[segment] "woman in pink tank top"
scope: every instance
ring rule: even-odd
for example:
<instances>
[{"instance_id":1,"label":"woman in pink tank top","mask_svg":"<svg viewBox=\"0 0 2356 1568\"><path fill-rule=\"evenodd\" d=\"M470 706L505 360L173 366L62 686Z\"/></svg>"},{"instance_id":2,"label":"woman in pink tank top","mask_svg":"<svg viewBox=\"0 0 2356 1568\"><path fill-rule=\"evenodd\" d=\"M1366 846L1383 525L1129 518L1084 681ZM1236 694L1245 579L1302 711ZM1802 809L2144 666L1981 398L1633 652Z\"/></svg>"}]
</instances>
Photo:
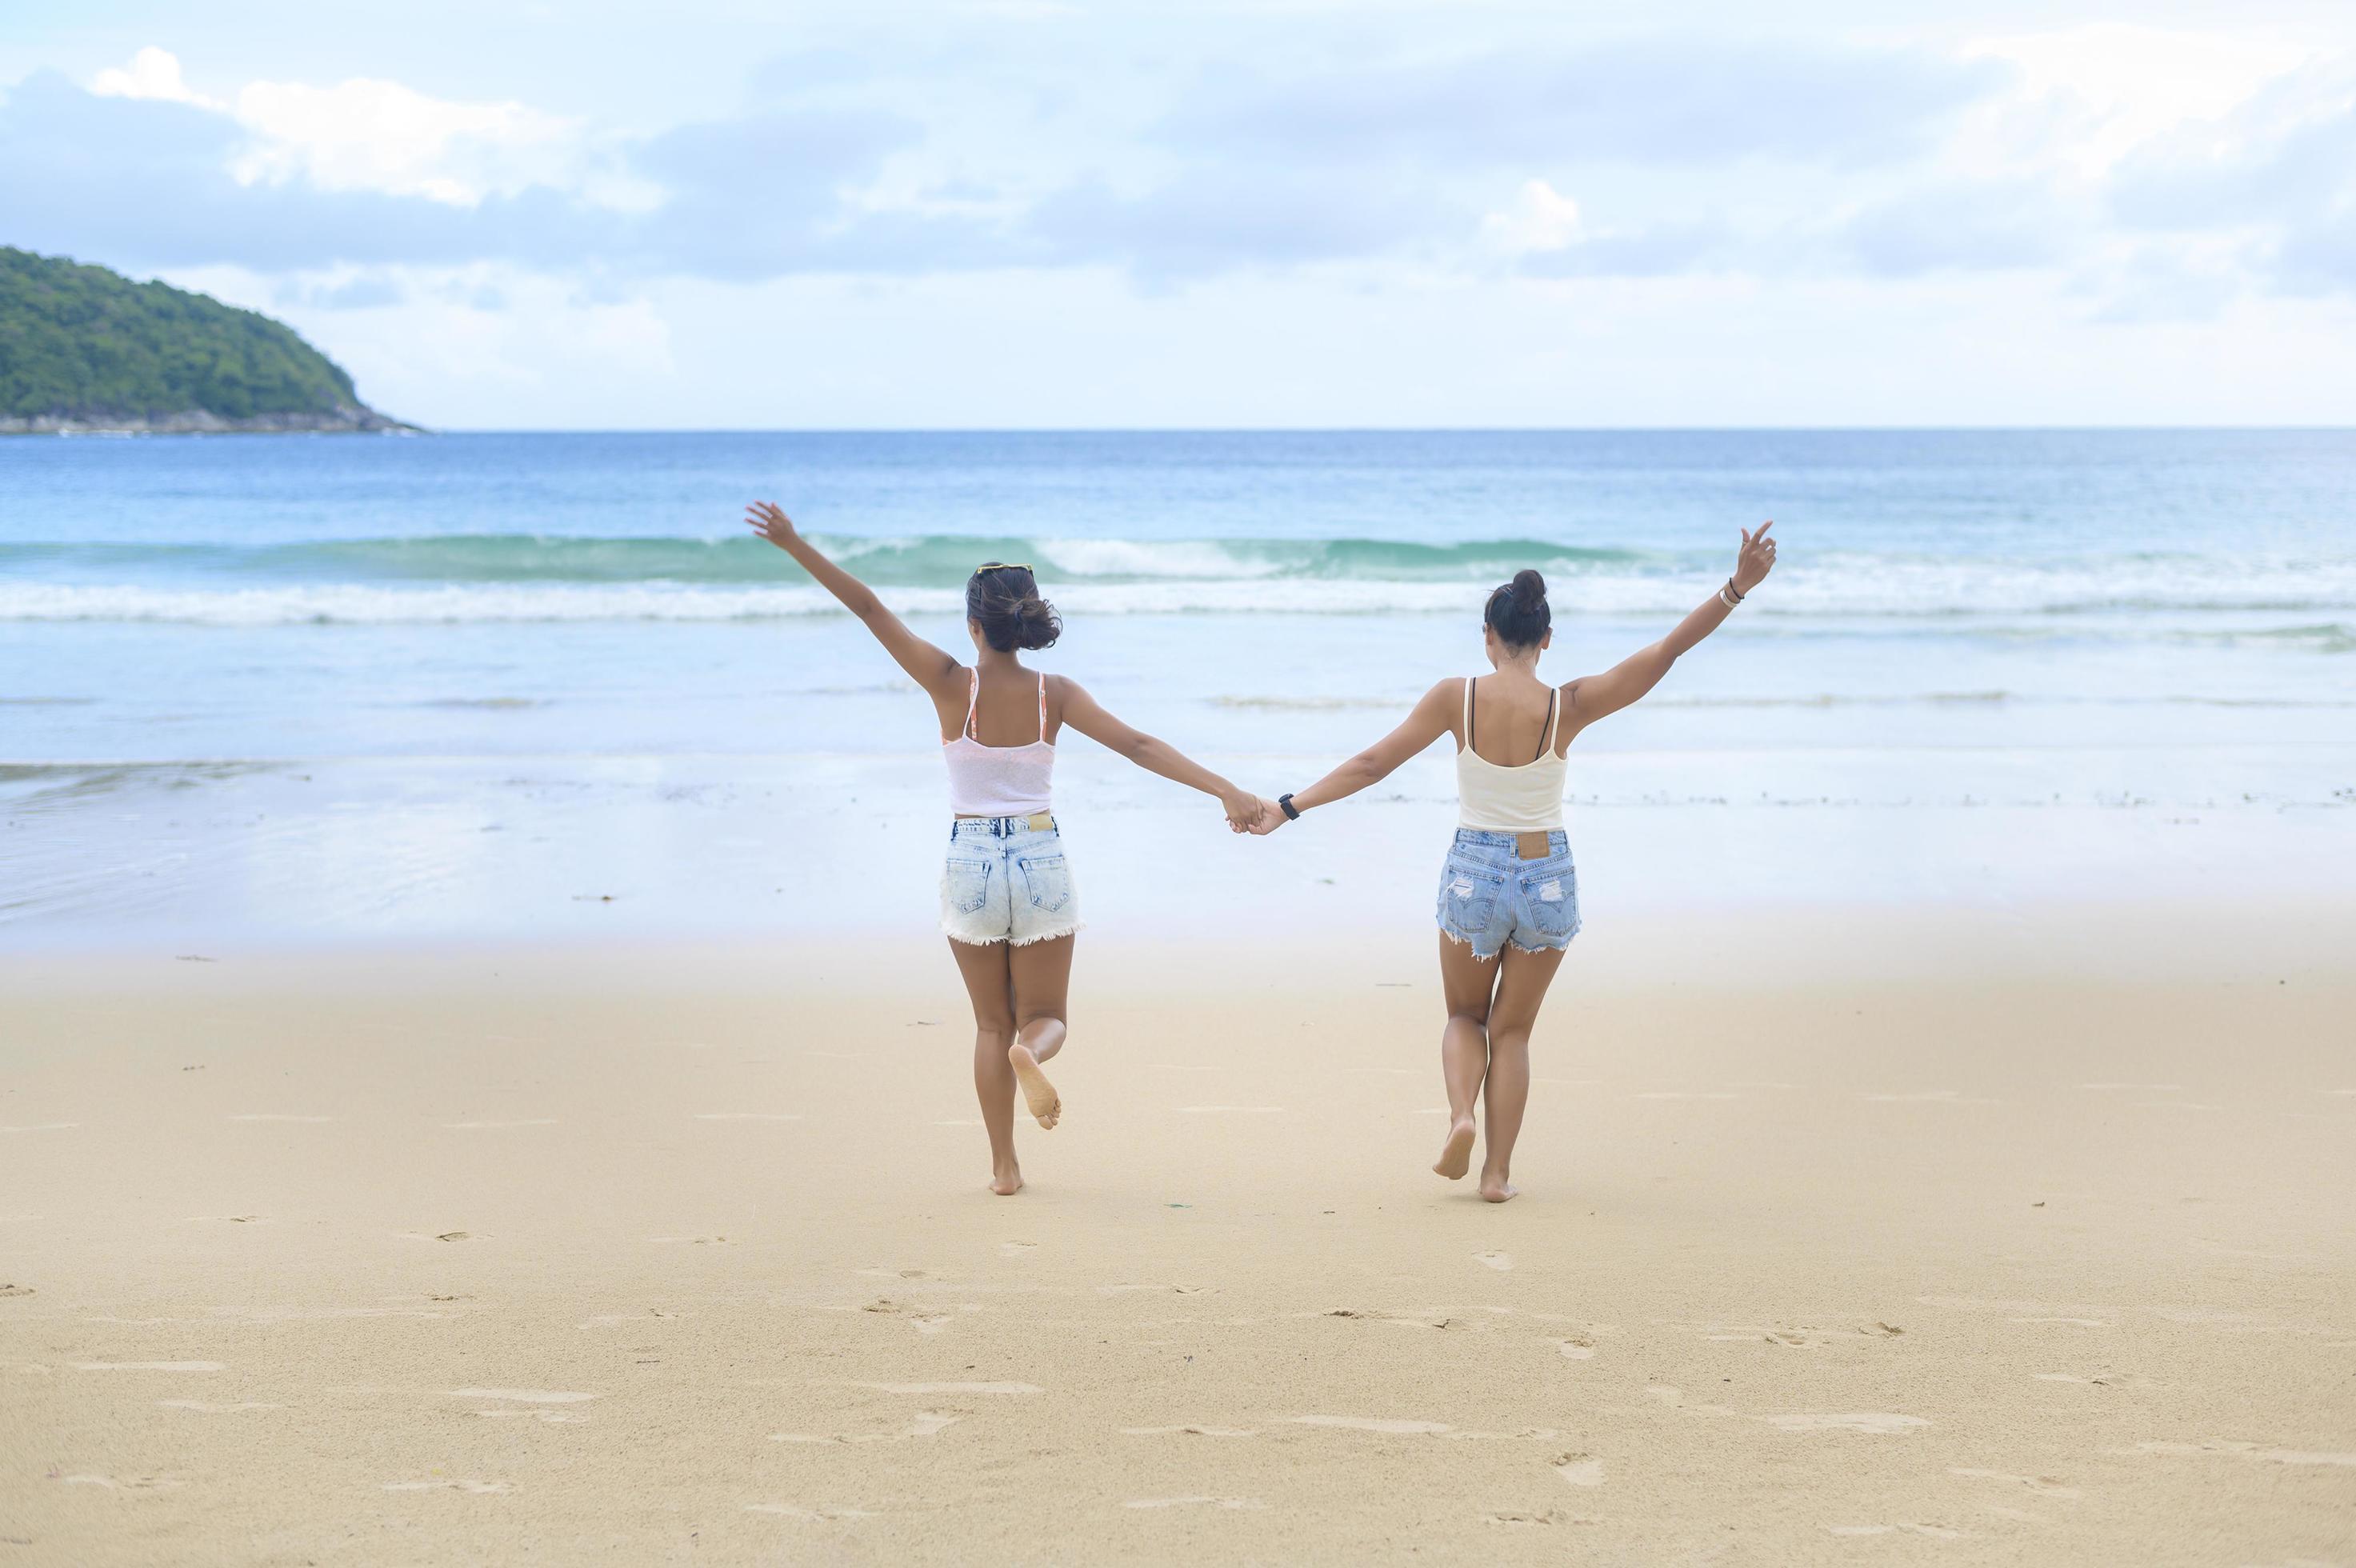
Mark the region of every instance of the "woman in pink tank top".
<instances>
[{"instance_id":1,"label":"woman in pink tank top","mask_svg":"<svg viewBox=\"0 0 2356 1568\"><path fill-rule=\"evenodd\" d=\"M1050 803L1055 735L1066 725L1154 773L1219 798L1232 831L1248 829L1265 802L1110 714L1076 682L1028 670L1019 652L1053 646L1062 627L1028 566L991 564L977 569L967 583L968 628L976 653L969 667L915 634L867 586L814 548L774 503L750 507L746 521L759 535L787 553L862 621L934 703L949 777L953 817L940 888L941 924L971 999L977 1027L973 1074L992 1154L991 1191L1011 1196L1023 1185L1013 1145L1013 1097L1018 1086L1040 1127L1054 1128L1060 1116L1060 1097L1042 1069L1066 1043L1066 993L1079 918L1071 869Z\"/></svg>"}]
</instances>

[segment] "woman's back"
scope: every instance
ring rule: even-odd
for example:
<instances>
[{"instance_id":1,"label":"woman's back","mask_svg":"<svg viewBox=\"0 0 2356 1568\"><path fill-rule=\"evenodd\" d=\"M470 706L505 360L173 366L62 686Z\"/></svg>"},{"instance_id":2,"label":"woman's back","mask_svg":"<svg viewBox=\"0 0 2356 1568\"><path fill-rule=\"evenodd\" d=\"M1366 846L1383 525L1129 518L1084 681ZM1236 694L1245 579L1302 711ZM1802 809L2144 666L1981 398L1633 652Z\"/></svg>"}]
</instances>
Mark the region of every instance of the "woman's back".
<instances>
[{"instance_id":1,"label":"woman's back","mask_svg":"<svg viewBox=\"0 0 2356 1568\"><path fill-rule=\"evenodd\" d=\"M1537 682L1494 677L1466 680L1457 761L1461 828L1515 832L1551 831L1563 827L1561 805L1568 762L1559 750L1561 694Z\"/></svg>"}]
</instances>

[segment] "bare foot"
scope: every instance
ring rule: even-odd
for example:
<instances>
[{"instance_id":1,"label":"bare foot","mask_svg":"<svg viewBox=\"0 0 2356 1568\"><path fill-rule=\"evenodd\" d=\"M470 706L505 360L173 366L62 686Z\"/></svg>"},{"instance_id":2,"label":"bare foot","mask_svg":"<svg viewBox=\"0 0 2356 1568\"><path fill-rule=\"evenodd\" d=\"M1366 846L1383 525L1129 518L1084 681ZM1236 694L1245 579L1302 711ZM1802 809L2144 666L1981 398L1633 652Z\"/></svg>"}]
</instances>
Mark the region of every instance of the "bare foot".
<instances>
[{"instance_id":1,"label":"bare foot","mask_svg":"<svg viewBox=\"0 0 2356 1568\"><path fill-rule=\"evenodd\" d=\"M1470 1157L1476 1133L1475 1123L1469 1115L1457 1120L1452 1123L1440 1156L1431 1168L1436 1173L1450 1180L1460 1180L1468 1173Z\"/></svg>"},{"instance_id":2,"label":"bare foot","mask_svg":"<svg viewBox=\"0 0 2356 1568\"><path fill-rule=\"evenodd\" d=\"M1479 1195L1483 1200L1493 1203L1503 1203L1517 1196L1518 1188L1513 1186L1504 1174L1484 1172L1479 1187Z\"/></svg>"},{"instance_id":3,"label":"bare foot","mask_svg":"<svg viewBox=\"0 0 2356 1568\"><path fill-rule=\"evenodd\" d=\"M1011 1162L995 1169L993 1176L989 1185L990 1190L1000 1196L1012 1196L1023 1187L1023 1181L1017 1165Z\"/></svg>"},{"instance_id":4,"label":"bare foot","mask_svg":"<svg viewBox=\"0 0 2356 1568\"><path fill-rule=\"evenodd\" d=\"M1018 1042L1009 1048L1009 1060L1017 1077L1029 1112L1042 1129L1053 1129L1060 1118L1060 1098L1029 1047Z\"/></svg>"}]
</instances>

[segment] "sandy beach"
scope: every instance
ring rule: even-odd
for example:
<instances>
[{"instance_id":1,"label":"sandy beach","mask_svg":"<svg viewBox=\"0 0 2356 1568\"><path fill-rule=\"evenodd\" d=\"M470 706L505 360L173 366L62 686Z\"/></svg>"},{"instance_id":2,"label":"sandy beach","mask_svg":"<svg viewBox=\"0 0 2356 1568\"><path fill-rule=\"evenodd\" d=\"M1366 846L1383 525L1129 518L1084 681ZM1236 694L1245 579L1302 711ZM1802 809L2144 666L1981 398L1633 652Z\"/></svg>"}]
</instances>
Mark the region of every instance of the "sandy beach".
<instances>
[{"instance_id":1,"label":"sandy beach","mask_svg":"<svg viewBox=\"0 0 2356 1568\"><path fill-rule=\"evenodd\" d=\"M2202 942L2179 911L2051 913L1995 941L1985 920L1741 920L1585 938L1540 1027L1518 1202L1492 1208L1426 1171L1439 1135L1435 981L1423 931L1313 950L1093 945L1080 968L1059 1129L1021 1135L1028 1191L991 1197L967 1074L969 1026L946 956L900 949L224 951L8 961L0 1116L0 1561L32 1563L1430 1561L2338 1563L2356 1549L2356 1103L2345 915L2234 920L2233 944ZM1898 945L1912 965L1845 959Z\"/></svg>"}]
</instances>

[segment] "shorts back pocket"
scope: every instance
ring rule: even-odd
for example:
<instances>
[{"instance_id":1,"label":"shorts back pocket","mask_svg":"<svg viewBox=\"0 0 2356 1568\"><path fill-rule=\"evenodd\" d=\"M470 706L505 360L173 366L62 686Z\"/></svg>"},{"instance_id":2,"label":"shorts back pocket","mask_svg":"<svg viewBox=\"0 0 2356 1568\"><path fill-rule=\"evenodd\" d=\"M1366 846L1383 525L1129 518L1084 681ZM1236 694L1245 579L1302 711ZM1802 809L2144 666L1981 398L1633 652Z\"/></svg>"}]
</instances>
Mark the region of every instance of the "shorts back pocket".
<instances>
[{"instance_id":1,"label":"shorts back pocket","mask_svg":"<svg viewBox=\"0 0 2356 1568\"><path fill-rule=\"evenodd\" d=\"M1019 857L1017 861L1030 903L1036 908L1046 913L1059 913L1070 900L1072 890L1066 857L1060 854L1031 857Z\"/></svg>"},{"instance_id":2,"label":"shorts back pocket","mask_svg":"<svg viewBox=\"0 0 2356 1568\"><path fill-rule=\"evenodd\" d=\"M990 861L952 856L947 862L944 872L943 898L946 908L960 914L972 914L982 908L988 898L990 875L993 865Z\"/></svg>"}]
</instances>

